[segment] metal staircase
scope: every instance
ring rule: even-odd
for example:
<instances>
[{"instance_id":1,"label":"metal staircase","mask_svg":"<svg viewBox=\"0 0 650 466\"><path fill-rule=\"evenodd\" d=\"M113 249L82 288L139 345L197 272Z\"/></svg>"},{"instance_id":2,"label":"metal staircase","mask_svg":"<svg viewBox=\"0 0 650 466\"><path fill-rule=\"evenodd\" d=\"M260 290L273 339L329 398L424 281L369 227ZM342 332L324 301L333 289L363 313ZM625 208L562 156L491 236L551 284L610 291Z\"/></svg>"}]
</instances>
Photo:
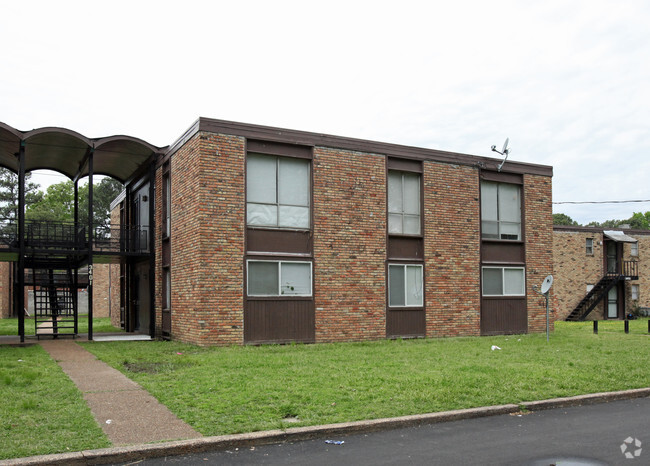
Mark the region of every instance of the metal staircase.
<instances>
[{"instance_id":1,"label":"metal staircase","mask_svg":"<svg viewBox=\"0 0 650 466\"><path fill-rule=\"evenodd\" d=\"M34 292L34 311L35 333L37 337L44 335L52 336L55 338L62 334L76 335L78 331L77 296L77 288L74 284L72 268L68 266L67 270L41 269L32 269Z\"/></svg>"},{"instance_id":2,"label":"metal staircase","mask_svg":"<svg viewBox=\"0 0 650 466\"><path fill-rule=\"evenodd\" d=\"M593 310L608 294L608 293L618 282L626 280L638 280L638 263L635 261L624 261L621 273L614 273L610 272L603 276L595 286L584 297L565 319L567 321L583 321Z\"/></svg>"},{"instance_id":3,"label":"metal staircase","mask_svg":"<svg viewBox=\"0 0 650 466\"><path fill-rule=\"evenodd\" d=\"M601 278L601 279L594 287L579 303L566 318L566 321L583 321L591 312L607 295L610 289L614 287L618 282L625 278L618 275L610 275L608 274Z\"/></svg>"}]
</instances>

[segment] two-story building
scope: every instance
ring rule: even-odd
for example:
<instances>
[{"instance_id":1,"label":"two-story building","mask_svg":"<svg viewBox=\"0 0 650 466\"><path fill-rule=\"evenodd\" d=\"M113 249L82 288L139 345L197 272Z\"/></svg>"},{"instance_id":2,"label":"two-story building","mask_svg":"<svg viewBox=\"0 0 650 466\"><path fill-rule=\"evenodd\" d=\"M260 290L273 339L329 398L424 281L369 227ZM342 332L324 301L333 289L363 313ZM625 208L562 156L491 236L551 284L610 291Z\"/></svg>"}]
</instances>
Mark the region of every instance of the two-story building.
<instances>
[{"instance_id":1,"label":"two-story building","mask_svg":"<svg viewBox=\"0 0 650 466\"><path fill-rule=\"evenodd\" d=\"M171 146L159 148L133 137L117 136L91 139L63 127L20 131L0 123L0 164L19 174L20 192L24 192L24 173L41 168L55 169L74 180L76 194L81 178L108 174L125 184L124 194L114 202L111 229L76 220L67 226L25 221L23 197L17 218L4 220L1 260L16 262L16 290L32 285L38 291L37 315L54 323L65 317L76 334L78 305L74 289L88 287L89 316L93 318L94 288L106 283L95 270L97 264L111 263L109 303L115 323L128 331L204 345L342 341L536 332L545 330L545 300L534 290L553 270L552 167L323 134L200 118ZM23 293L15 292L17 310L24 305ZM92 220L92 188L88 215Z\"/></svg>"},{"instance_id":2,"label":"two-story building","mask_svg":"<svg viewBox=\"0 0 650 466\"><path fill-rule=\"evenodd\" d=\"M611 230L589 227L555 226L553 236L553 250L555 279L553 290L557 305L557 315L559 319L578 320L622 319L637 308L645 308L650 306L650 295L647 282L650 270L650 263L643 258L650 250L650 231L642 230L616 229Z\"/></svg>"},{"instance_id":3,"label":"two-story building","mask_svg":"<svg viewBox=\"0 0 650 466\"><path fill-rule=\"evenodd\" d=\"M111 302L122 307L122 324L131 331L155 326L156 335L202 345L283 342L331 342L403 337L426 337L535 332L545 330L545 303L534 290L552 270L551 167L507 161L499 171L501 160L421 148L247 124L201 118L156 161L155 178L127 192L114 203L114 219L131 219L154 232L155 278L150 279L148 258L114 267L112 283L129 283ZM147 200L148 182L155 182L155 208ZM155 302L146 300L150 286L155 286ZM156 213L146 226L150 208Z\"/></svg>"}]
</instances>

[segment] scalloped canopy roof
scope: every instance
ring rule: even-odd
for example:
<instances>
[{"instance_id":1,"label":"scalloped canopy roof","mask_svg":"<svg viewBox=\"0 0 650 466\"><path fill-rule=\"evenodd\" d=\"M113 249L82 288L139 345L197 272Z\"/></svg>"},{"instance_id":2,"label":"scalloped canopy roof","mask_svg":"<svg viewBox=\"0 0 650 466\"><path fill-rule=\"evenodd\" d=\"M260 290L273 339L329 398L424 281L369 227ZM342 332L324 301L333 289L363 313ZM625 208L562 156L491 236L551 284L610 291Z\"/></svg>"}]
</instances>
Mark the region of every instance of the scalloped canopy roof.
<instances>
[{"instance_id":1,"label":"scalloped canopy roof","mask_svg":"<svg viewBox=\"0 0 650 466\"><path fill-rule=\"evenodd\" d=\"M24 132L0 122L0 165L15 172L19 172L19 160L18 156L21 144L25 146L25 168L27 172L40 169L47 169L57 171L72 179L78 176L80 178L88 175L88 155L93 152L93 174L110 176L124 183L134 175L157 154L163 152L165 148L158 148L140 139L128 136L114 136L90 139L69 129L53 127L40 128Z\"/></svg>"}]
</instances>

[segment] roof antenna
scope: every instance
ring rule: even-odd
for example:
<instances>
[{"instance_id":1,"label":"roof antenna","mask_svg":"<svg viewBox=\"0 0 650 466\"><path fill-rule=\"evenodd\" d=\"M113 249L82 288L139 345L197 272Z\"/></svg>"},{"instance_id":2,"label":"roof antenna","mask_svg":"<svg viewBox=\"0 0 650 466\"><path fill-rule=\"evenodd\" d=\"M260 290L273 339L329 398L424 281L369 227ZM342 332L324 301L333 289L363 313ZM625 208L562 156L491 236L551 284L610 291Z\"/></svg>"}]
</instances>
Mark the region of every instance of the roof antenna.
<instances>
[{"instance_id":1,"label":"roof antenna","mask_svg":"<svg viewBox=\"0 0 650 466\"><path fill-rule=\"evenodd\" d=\"M499 166L498 167L498 172L500 172L507 159L511 149L509 147L508 149L509 138L506 138L505 142L504 143L503 148L500 152L496 149L496 145L492 145L491 150L505 156L503 160Z\"/></svg>"}]
</instances>

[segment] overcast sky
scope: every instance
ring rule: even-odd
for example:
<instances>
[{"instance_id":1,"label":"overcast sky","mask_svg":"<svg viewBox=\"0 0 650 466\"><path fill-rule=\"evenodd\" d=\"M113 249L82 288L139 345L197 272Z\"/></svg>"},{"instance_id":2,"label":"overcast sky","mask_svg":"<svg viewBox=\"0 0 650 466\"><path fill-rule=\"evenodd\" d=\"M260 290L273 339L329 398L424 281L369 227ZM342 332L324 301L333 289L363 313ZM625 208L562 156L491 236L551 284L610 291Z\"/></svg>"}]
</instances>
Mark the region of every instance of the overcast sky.
<instances>
[{"instance_id":1,"label":"overcast sky","mask_svg":"<svg viewBox=\"0 0 650 466\"><path fill-rule=\"evenodd\" d=\"M325 2L245 1L37 1L3 2L0 34L0 121L23 131L46 126L66 127L92 138L126 133L162 147L174 142L199 116L339 135L492 157L491 146L501 147L506 137L510 137L511 159L554 166L553 201L650 200L650 4L647 0L510 2L506 1L329 1ZM631 213L650 210L648 203L555 205L553 211L565 213L581 223L631 217ZM60 181L55 177L43 177L40 181Z\"/></svg>"}]
</instances>

